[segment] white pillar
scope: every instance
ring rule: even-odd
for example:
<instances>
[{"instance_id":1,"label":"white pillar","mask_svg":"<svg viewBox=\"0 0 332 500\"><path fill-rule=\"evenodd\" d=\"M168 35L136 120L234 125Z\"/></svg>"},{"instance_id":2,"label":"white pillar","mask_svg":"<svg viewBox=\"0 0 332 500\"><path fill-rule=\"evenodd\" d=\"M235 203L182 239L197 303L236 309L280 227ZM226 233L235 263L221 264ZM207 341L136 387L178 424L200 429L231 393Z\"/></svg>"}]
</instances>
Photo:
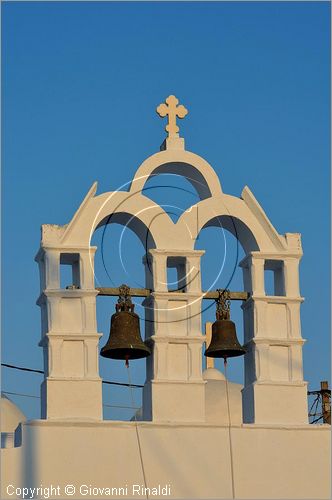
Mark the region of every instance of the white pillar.
<instances>
[{"instance_id":1,"label":"white pillar","mask_svg":"<svg viewBox=\"0 0 332 500\"><path fill-rule=\"evenodd\" d=\"M96 318L96 298L97 292L94 288L93 259L95 248L82 248L75 250L59 247L55 249L43 248L38 252L36 259L39 264L41 276L41 293L37 303L42 309L42 338L39 345L43 348L44 356L45 378L42 384L41 394L42 418L51 419L102 419L102 393L98 365L98 342L101 335L97 333ZM73 280L76 284L74 289L60 289L60 263L62 258L65 262L71 262L72 255L80 256L73 269Z\"/></svg>"},{"instance_id":2,"label":"white pillar","mask_svg":"<svg viewBox=\"0 0 332 500\"><path fill-rule=\"evenodd\" d=\"M204 389L205 383L202 377L202 346L204 339L201 329L201 307L202 295L201 291L200 258L204 251L182 250L150 250L148 267L153 271L153 291L151 295L145 302L147 324L146 329L146 338L152 350L152 356L147 359L147 379L143 393L143 419L156 421L203 422L205 418L205 398ZM178 292L169 292L167 288L167 263L169 258L172 266L177 267L182 291ZM186 270L186 283L184 288L183 270Z\"/></svg>"},{"instance_id":3,"label":"white pillar","mask_svg":"<svg viewBox=\"0 0 332 500\"><path fill-rule=\"evenodd\" d=\"M304 342L301 336L300 321L300 305L303 300L299 294L298 265L300 257L289 257L285 254L269 254L261 252L253 252L241 262L244 272L247 287L251 288L252 295L243 305L245 330L244 335L247 352L245 356L245 385L243 391L243 418L245 423L274 424L302 424L308 422L307 409L307 383L303 381L302 366L302 346ZM264 269L266 265L270 268L274 266L278 273L279 282L275 288L279 293L284 290L280 283L285 282L284 295L266 295L264 284ZM248 281L248 272L251 277Z\"/></svg>"}]
</instances>

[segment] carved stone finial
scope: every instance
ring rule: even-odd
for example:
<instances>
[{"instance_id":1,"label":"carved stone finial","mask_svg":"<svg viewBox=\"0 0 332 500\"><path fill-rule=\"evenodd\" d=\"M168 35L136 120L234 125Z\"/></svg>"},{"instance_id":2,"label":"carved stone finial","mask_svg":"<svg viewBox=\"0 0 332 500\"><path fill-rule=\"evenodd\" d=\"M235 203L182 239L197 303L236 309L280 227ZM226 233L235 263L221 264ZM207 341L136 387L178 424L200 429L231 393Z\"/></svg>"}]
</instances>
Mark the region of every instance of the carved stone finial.
<instances>
[{"instance_id":1,"label":"carved stone finial","mask_svg":"<svg viewBox=\"0 0 332 500\"><path fill-rule=\"evenodd\" d=\"M168 115L168 123L165 128L168 133L168 137L171 138L179 137L178 132L179 132L179 128L176 123L176 118L184 118L188 114L188 110L182 105L178 106L179 100L173 95L171 95L167 97L166 102L159 105L156 110L160 117L164 117Z\"/></svg>"}]
</instances>

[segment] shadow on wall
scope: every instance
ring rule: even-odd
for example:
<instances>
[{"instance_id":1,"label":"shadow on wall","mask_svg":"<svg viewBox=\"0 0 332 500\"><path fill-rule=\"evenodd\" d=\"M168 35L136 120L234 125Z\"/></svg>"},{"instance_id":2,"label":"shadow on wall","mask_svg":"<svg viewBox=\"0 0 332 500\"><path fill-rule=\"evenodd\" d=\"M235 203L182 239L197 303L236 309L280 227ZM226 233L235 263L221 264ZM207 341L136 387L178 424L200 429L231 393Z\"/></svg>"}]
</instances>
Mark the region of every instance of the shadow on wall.
<instances>
[{"instance_id":1,"label":"shadow on wall","mask_svg":"<svg viewBox=\"0 0 332 500\"><path fill-rule=\"evenodd\" d=\"M22 431L23 457L23 461L22 480L21 487L30 488L35 488L41 485L39 480L38 482L37 472L39 464L38 464L36 439L36 435L35 428L32 426L24 424Z\"/></svg>"}]
</instances>

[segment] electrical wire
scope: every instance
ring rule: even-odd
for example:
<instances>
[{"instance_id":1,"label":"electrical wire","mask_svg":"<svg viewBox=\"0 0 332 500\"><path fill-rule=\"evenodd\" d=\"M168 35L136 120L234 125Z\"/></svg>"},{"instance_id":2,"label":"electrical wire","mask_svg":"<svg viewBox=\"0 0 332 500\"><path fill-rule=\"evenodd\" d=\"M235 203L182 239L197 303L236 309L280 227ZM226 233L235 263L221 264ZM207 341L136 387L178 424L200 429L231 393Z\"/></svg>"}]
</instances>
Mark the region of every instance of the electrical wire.
<instances>
[{"instance_id":1,"label":"electrical wire","mask_svg":"<svg viewBox=\"0 0 332 500\"><path fill-rule=\"evenodd\" d=\"M129 386L129 384L125 383L114 382L110 381L102 380L103 385L104 384L111 385L115 385L129 387ZM132 384L130 387L133 388L143 388L144 386L145 385Z\"/></svg>"},{"instance_id":2,"label":"electrical wire","mask_svg":"<svg viewBox=\"0 0 332 500\"><path fill-rule=\"evenodd\" d=\"M308 391L308 395L317 395L317 398L313 402L310 408L308 415L310 417L314 417L318 414L317 410L320 399L321 391ZM26 367L22 367L6 363L1 363L1 366L12 369L15 369L21 371L36 373L40 374L44 374L43 370L34 369ZM110 381L106 380L102 380L102 383L106 385L111 385L127 387L134 388L138 388L140 389L144 387L143 385L135 384L131 384L119 382ZM25 394L13 393L13 395L22 395L22 396L38 398L38 396L30 396ZM309 423L313 424L320 420L322 416ZM314 413L311 412L315 404L316 404ZM127 407L130 409L133 407Z\"/></svg>"},{"instance_id":3,"label":"electrical wire","mask_svg":"<svg viewBox=\"0 0 332 500\"><path fill-rule=\"evenodd\" d=\"M128 409L133 410L131 409L139 410L140 408L141 407L136 407L120 405L115 405L103 404L104 407L117 408L121 408Z\"/></svg>"},{"instance_id":4,"label":"electrical wire","mask_svg":"<svg viewBox=\"0 0 332 500\"><path fill-rule=\"evenodd\" d=\"M317 414L318 402L319 404L320 398L320 394L318 394L314 400L310 408L308 416L311 417L315 417ZM314 405L316 405L315 410L312 414L312 412Z\"/></svg>"},{"instance_id":5,"label":"electrical wire","mask_svg":"<svg viewBox=\"0 0 332 500\"><path fill-rule=\"evenodd\" d=\"M2 393L11 395L27 397L33 398L40 399L40 396L37 396L25 394L21 393L5 391L1 391Z\"/></svg>"},{"instance_id":6,"label":"electrical wire","mask_svg":"<svg viewBox=\"0 0 332 500\"><path fill-rule=\"evenodd\" d=\"M28 397L36 399L40 399L40 396L31 395L27 394L14 392L6 391L0 391L4 394L12 395L17 396ZM122 405L112 405L104 403L103 405L104 407L115 408L127 409L134 410L132 409L138 410L141 408L137 407Z\"/></svg>"},{"instance_id":7,"label":"electrical wire","mask_svg":"<svg viewBox=\"0 0 332 500\"><path fill-rule=\"evenodd\" d=\"M316 416L318 413L318 407L320 399L320 397L317 397L316 402L316 404L314 412L314 416Z\"/></svg>"},{"instance_id":8,"label":"electrical wire","mask_svg":"<svg viewBox=\"0 0 332 500\"><path fill-rule=\"evenodd\" d=\"M18 367L18 366L5 363L1 363L1 366L8 368L10 368L23 371L32 372L43 374L44 374L44 371L40 370L23 367Z\"/></svg>"},{"instance_id":9,"label":"electrical wire","mask_svg":"<svg viewBox=\"0 0 332 500\"><path fill-rule=\"evenodd\" d=\"M1 363L1 366L22 371L33 372L41 374L44 374L44 371L42 370L33 369L25 367L21 367L14 365L5 363ZM102 380L102 383L108 385L113 385L129 387L129 384L127 383L114 382L112 381ZM131 387L134 388L142 388L145 386L136 384L132 384Z\"/></svg>"},{"instance_id":10,"label":"electrical wire","mask_svg":"<svg viewBox=\"0 0 332 500\"><path fill-rule=\"evenodd\" d=\"M311 424L317 423L319 421L323 418L323 415L321 415L321 416L311 422Z\"/></svg>"}]
</instances>

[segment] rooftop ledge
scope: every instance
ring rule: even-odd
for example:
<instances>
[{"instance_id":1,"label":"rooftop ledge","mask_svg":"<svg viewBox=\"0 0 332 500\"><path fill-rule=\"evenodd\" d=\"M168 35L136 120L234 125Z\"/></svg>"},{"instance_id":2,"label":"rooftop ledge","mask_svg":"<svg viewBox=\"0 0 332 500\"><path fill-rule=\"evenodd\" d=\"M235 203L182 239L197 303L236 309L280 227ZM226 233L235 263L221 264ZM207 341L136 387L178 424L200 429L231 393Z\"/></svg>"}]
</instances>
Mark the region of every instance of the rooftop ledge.
<instances>
[{"instance_id":1,"label":"rooftop ledge","mask_svg":"<svg viewBox=\"0 0 332 500\"><path fill-rule=\"evenodd\" d=\"M25 422L21 425L29 427L96 427L134 428L136 424L135 421L96 420L88 419L68 419L64 420L50 419L38 419ZM252 430L267 429L276 430L295 431L293 430L312 431L316 432L323 431L331 432L331 426L327 424L314 425L312 424L232 424L231 429ZM205 428L228 429L228 424L223 424L217 425L212 423L196 422L163 422L141 421L137 421L137 425L142 428Z\"/></svg>"}]
</instances>

